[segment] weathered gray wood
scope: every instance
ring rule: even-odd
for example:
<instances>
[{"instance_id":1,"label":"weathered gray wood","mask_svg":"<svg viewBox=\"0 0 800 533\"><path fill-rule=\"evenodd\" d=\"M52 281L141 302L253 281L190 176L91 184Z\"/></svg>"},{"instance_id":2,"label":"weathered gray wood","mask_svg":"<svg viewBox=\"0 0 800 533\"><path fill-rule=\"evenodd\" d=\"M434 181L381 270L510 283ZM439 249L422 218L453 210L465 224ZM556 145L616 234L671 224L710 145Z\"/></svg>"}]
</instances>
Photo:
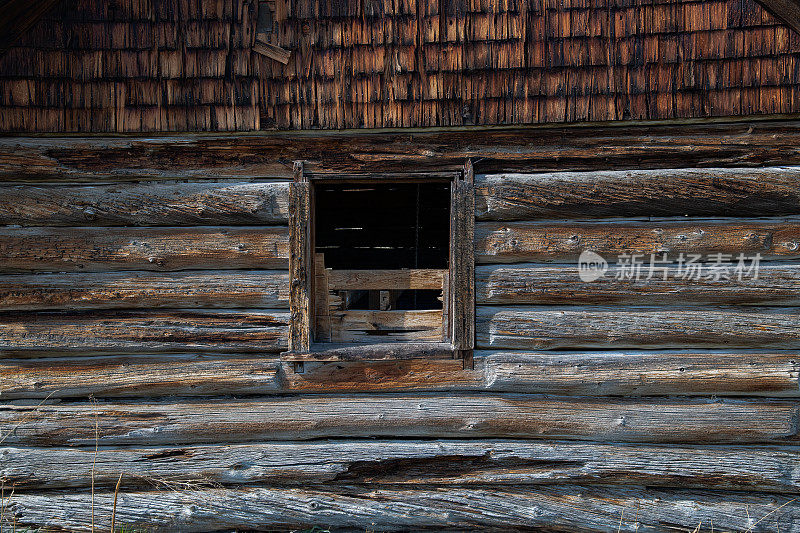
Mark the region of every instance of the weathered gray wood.
<instances>
[{"instance_id":1,"label":"weathered gray wood","mask_svg":"<svg viewBox=\"0 0 800 533\"><path fill-rule=\"evenodd\" d=\"M494 391L594 396L651 395L739 395L800 397L800 353L788 351L779 351L771 353L733 352L714 352L688 353L684 351L662 352L641 351L637 352L476 352L476 368L482 368L485 373L486 388Z\"/></svg>"},{"instance_id":2,"label":"weathered gray wood","mask_svg":"<svg viewBox=\"0 0 800 533\"><path fill-rule=\"evenodd\" d=\"M313 278L315 273L312 253L314 253L312 223L312 207L311 186L304 172L303 162L298 161L294 163L293 178L290 191L289 237L290 257L290 313L288 346L290 352L305 353L309 350L312 337L311 326L314 314L313 301Z\"/></svg>"},{"instance_id":3,"label":"weathered gray wood","mask_svg":"<svg viewBox=\"0 0 800 533\"><path fill-rule=\"evenodd\" d=\"M549 485L569 483L613 485L641 485L690 489L756 490L780 493L800 492L800 448L791 446L682 446L632 445L554 441L502 441L336 440L315 442L287 442L169 447L123 448L102 447L95 457L94 448L0 448L0 476L18 491L49 490L71 487L89 487L94 472L94 486L114 488L120 472L124 472L122 486L124 490L174 483L193 483L299 485L342 482L365 484L440 485L444 487L471 485Z\"/></svg>"},{"instance_id":4,"label":"weathered gray wood","mask_svg":"<svg viewBox=\"0 0 800 533\"><path fill-rule=\"evenodd\" d=\"M586 304L671 305L718 304L788 306L800 306L800 263L760 263L757 276L746 274L739 278L731 267L728 271L729 279L716 279L714 268L707 265L700 267L686 280L680 277L688 271L684 266L683 272L675 265L668 265L665 280L662 264L655 264L652 278L648 279L650 259L646 258L639 279L627 278L631 268L612 264L604 276L596 280L585 282L581 280L577 266L568 264L551 265L543 264L485 265L476 268L477 304L507 305L512 304L567 305ZM734 258L733 267L738 263Z\"/></svg>"},{"instance_id":5,"label":"weathered gray wood","mask_svg":"<svg viewBox=\"0 0 800 533\"><path fill-rule=\"evenodd\" d=\"M733 308L583 307L479 307L477 314L477 343L480 348L539 349L592 348L630 348L667 349L718 348L800 349L800 308Z\"/></svg>"},{"instance_id":6,"label":"weathered gray wood","mask_svg":"<svg viewBox=\"0 0 800 533\"><path fill-rule=\"evenodd\" d=\"M303 440L328 437L513 438L560 438L617 442L683 443L793 443L798 437L798 402L787 400L626 399L549 397L485 393L477 394L404 394L254 398L234 400L224 398L184 399L180 401L135 401L93 404L85 402L50 405L0 405L0 426L6 446L94 446L97 422L100 445L173 445L187 443L227 443L268 440Z\"/></svg>"},{"instance_id":7,"label":"weathered gray wood","mask_svg":"<svg viewBox=\"0 0 800 533\"><path fill-rule=\"evenodd\" d=\"M454 263L456 272L453 287L455 291L453 333L452 342L465 360L465 366L471 366L475 337L475 251L474 247L475 233L475 219L473 215L475 211L474 172L472 163L469 159L464 167L464 180L456 180L454 186L457 197L456 206L458 212L454 241L451 245L453 252L451 259Z\"/></svg>"},{"instance_id":8,"label":"weathered gray wood","mask_svg":"<svg viewBox=\"0 0 800 533\"><path fill-rule=\"evenodd\" d=\"M442 289L444 276L448 273L445 269L401 269L399 270L331 270L328 274L328 285L330 290L345 290L349 289L372 290L432 289Z\"/></svg>"},{"instance_id":9,"label":"weathered gray wood","mask_svg":"<svg viewBox=\"0 0 800 533\"><path fill-rule=\"evenodd\" d=\"M200 396L204 395L277 393L285 391L279 376L280 366L275 358L264 354L250 355L180 354L160 355L120 355L106 356L9 359L0 358L0 400L26 398L64 398L73 397L84 399L90 397L152 397L174 395Z\"/></svg>"},{"instance_id":10,"label":"weathered gray wood","mask_svg":"<svg viewBox=\"0 0 800 533\"><path fill-rule=\"evenodd\" d=\"M286 224L288 217L288 183L274 182L261 182L222 181L185 183L173 182L123 183L112 185L77 186L44 184L40 185L8 185L0 187L0 225L13 224L27 226L79 226L83 225L110 226L127 225L146 226Z\"/></svg>"},{"instance_id":11,"label":"weathered gray wood","mask_svg":"<svg viewBox=\"0 0 800 533\"><path fill-rule=\"evenodd\" d=\"M314 340L317 342L331 342L331 324L330 313L332 304L329 286L329 276L330 272L325 266L323 253L314 253L314 286L313 301L315 313L313 322Z\"/></svg>"},{"instance_id":12,"label":"weathered gray wood","mask_svg":"<svg viewBox=\"0 0 800 533\"><path fill-rule=\"evenodd\" d=\"M0 275L0 310L89 309L133 308L288 308L289 275L287 271L197 271L174 273L131 272L109 273L87 273Z\"/></svg>"},{"instance_id":13,"label":"weathered gray wood","mask_svg":"<svg viewBox=\"0 0 800 533\"><path fill-rule=\"evenodd\" d=\"M771 216L800 214L800 167L769 167L765 168L704 168L645 170L605 170L590 172L559 172L551 173L478 175L476 181L476 214L479 220L527 220L541 218L588 218L650 216Z\"/></svg>"},{"instance_id":14,"label":"weathered gray wood","mask_svg":"<svg viewBox=\"0 0 800 533\"><path fill-rule=\"evenodd\" d=\"M263 226L257 227L132 228L113 227L97 228L0 228L0 271L87 271L225 269L280 269L288 267L288 232L286 226Z\"/></svg>"},{"instance_id":15,"label":"weathered gray wood","mask_svg":"<svg viewBox=\"0 0 800 533\"><path fill-rule=\"evenodd\" d=\"M509 129L479 129L447 131L413 130L371 133L355 132L283 132L235 135L191 135L148 137L115 137L8 138L0 140L0 179L6 181L39 180L73 181L210 178L236 178L244 176L292 177L292 161L305 159L308 171L315 173L388 172L412 169L416 172L461 171L466 157L480 158L476 167L479 172L536 171L558 170L800 165L800 128L797 121L749 121L735 123L632 126L628 123L604 127L533 127Z\"/></svg>"},{"instance_id":16,"label":"weathered gray wood","mask_svg":"<svg viewBox=\"0 0 800 533\"><path fill-rule=\"evenodd\" d=\"M336 343L359 343L421 341L442 342L442 310L416 310L394 311L358 310L330 311L331 331L332 341Z\"/></svg>"},{"instance_id":17,"label":"weathered gray wood","mask_svg":"<svg viewBox=\"0 0 800 533\"><path fill-rule=\"evenodd\" d=\"M246 351L274 352L286 348L288 313L282 311L260 310L161 310L155 311L24 312L0 314L0 356L22 353L41 354L63 351L97 353L108 352L197 351Z\"/></svg>"},{"instance_id":18,"label":"weathered gray wood","mask_svg":"<svg viewBox=\"0 0 800 533\"><path fill-rule=\"evenodd\" d=\"M31 399L80 397L149 397L165 395L254 394L420 391L484 391L596 396L649 395L734 395L800 397L800 354L789 351L770 353L734 352L538 352L475 352L475 370L462 370L462 362L453 360L453 348L448 344L393 343L388 345L332 346L329 350L312 351L300 360L311 361L337 361L329 364L306 363L304 373L296 373L286 366L279 373L277 360L266 355L244 356L203 354L0 359L0 399ZM298 355L290 355L287 360L298 360Z\"/></svg>"},{"instance_id":19,"label":"weathered gray wood","mask_svg":"<svg viewBox=\"0 0 800 533\"><path fill-rule=\"evenodd\" d=\"M613 263L620 254L641 254L648 262L651 254L668 253L668 258L676 262L680 253L705 255L720 253L737 255L742 252L748 256L758 253L765 259L800 259L800 219L794 218L758 220L754 219L642 221L565 222L557 221L525 222L483 222L476 224L476 261L481 263L550 262L575 262L583 250L591 250Z\"/></svg>"},{"instance_id":20,"label":"weathered gray wood","mask_svg":"<svg viewBox=\"0 0 800 533\"><path fill-rule=\"evenodd\" d=\"M386 366L381 366L379 361L398 361L426 359L428 364L439 372L447 372L442 378L445 382L454 383L479 382L474 379L453 376L453 372L458 369L448 361L438 365L436 359L452 359L455 351L450 343L436 342L422 342L411 340L403 342L380 342L365 344L341 343L319 343L312 345L311 352L304 354L284 354L283 359L289 361L313 361L320 362L333 361L342 363L349 362L368 362L372 379L381 380L384 385L377 388L366 387L371 390L387 390L389 376L381 375L388 370ZM283 385L291 389L294 376L288 375ZM443 387L443 381L429 384L439 390L451 390ZM406 365L398 365L389 372L396 373ZM331 386L336 387L336 377L329 376ZM343 370L351 366L336 365L336 369ZM355 372L364 371L363 367ZM416 384L423 383L415 379ZM349 375L346 371L342 375ZM315 370L319 367L311 367Z\"/></svg>"},{"instance_id":21,"label":"weathered gray wood","mask_svg":"<svg viewBox=\"0 0 800 533\"><path fill-rule=\"evenodd\" d=\"M283 530L319 527L348 530L364 530L364 524L381 531L434 530L523 530L597 532L606 533L612 531L660 533L667 531L690 531L713 520L715 531L775 532L777 526L782 533L800 533L800 505L789 496L738 492L723 494L704 492L655 490L638 487L590 487L566 485L557 487L495 488L381 488L346 486L295 488L191 489L166 492L136 492L119 494L115 522L131 529L154 532L205 532L235 530ZM96 528L109 526L114 493L96 493L92 507L92 496L87 491L77 494L13 495L7 510L19 525L52 526L74 531L91 531L93 507Z\"/></svg>"},{"instance_id":22,"label":"weathered gray wood","mask_svg":"<svg viewBox=\"0 0 800 533\"><path fill-rule=\"evenodd\" d=\"M282 48L266 41L260 40L256 40L252 47L252 50L257 53L279 62L284 65L288 63L291 55L291 51Z\"/></svg>"}]
</instances>

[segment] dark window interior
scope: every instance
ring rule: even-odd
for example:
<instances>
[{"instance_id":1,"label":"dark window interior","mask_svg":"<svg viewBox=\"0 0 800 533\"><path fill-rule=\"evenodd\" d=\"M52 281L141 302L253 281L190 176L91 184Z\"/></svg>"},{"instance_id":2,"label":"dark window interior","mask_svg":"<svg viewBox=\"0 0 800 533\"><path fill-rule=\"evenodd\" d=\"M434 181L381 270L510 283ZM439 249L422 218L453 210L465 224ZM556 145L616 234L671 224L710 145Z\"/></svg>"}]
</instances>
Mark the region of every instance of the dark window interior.
<instances>
[{"instance_id":1,"label":"dark window interior","mask_svg":"<svg viewBox=\"0 0 800 533\"><path fill-rule=\"evenodd\" d=\"M318 184L315 188L315 252L324 254L325 267L337 270L419 269L447 269L449 260L450 182L429 183L333 184ZM442 308L441 291L431 290L406 290L393 295L392 310L437 309ZM346 309L377 309L376 291L348 291Z\"/></svg>"}]
</instances>

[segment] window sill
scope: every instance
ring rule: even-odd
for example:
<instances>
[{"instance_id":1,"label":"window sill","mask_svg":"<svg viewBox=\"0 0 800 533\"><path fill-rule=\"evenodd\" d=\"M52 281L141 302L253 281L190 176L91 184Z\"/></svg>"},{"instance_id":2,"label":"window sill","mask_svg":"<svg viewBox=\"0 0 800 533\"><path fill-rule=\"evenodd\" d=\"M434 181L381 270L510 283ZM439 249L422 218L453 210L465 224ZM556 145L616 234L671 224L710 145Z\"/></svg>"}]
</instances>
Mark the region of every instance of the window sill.
<instances>
[{"instance_id":1,"label":"window sill","mask_svg":"<svg viewBox=\"0 0 800 533\"><path fill-rule=\"evenodd\" d=\"M309 352L281 352L281 360L286 361L296 362L307 361L367 361L421 359L452 359L457 357L457 350L449 343L423 342L398 342L394 343L356 344L313 343Z\"/></svg>"}]
</instances>

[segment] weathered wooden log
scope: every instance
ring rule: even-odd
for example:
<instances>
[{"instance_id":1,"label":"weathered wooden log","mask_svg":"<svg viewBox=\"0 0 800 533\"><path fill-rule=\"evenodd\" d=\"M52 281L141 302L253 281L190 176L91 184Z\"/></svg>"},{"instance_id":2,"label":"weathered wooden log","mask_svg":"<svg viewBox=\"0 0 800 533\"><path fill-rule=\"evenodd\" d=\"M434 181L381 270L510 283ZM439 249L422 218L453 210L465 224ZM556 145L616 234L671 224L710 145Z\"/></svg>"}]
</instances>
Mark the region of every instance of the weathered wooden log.
<instances>
[{"instance_id":1,"label":"weathered wooden log","mask_svg":"<svg viewBox=\"0 0 800 533\"><path fill-rule=\"evenodd\" d=\"M381 361L389 361L396 362L413 359L424 359L435 364L431 368L453 371L458 369L452 365L452 360L457 354L452 344L448 342L427 342L407 341L403 340L399 342L375 342L359 344L353 343L334 343L322 342L312 345L309 353L299 353L289 352L281 355L283 361L300 361L319 362L332 361L341 363L348 362L363 362L376 363L376 368L381 368L386 371L388 367L377 364ZM435 365L436 360L450 360L446 365ZM382 371L377 370L375 377ZM340 365L340 369L346 368Z\"/></svg>"},{"instance_id":2,"label":"weathered wooden log","mask_svg":"<svg viewBox=\"0 0 800 533\"><path fill-rule=\"evenodd\" d=\"M289 275L287 271L197 271L174 273L131 272L109 273L21 274L0 275L0 310L91 309L136 308L150 309L155 308L288 308Z\"/></svg>"},{"instance_id":3,"label":"weathered wooden log","mask_svg":"<svg viewBox=\"0 0 800 533\"><path fill-rule=\"evenodd\" d=\"M260 394L281 392L280 366L275 358L260 354L253 356L244 355L182 354L161 355L70 357L12 359L0 358L0 399L32 398L99 397L152 397L174 395L189 395Z\"/></svg>"},{"instance_id":4,"label":"weathered wooden log","mask_svg":"<svg viewBox=\"0 0 800 533\"><path fill-rule=\"evenodd\" d=\"M582 281L577 265L516 264L510 265L484 265L476 268L477 303L481 305L492 304L586 305L611 304L644 305L677 305L681 306L703 304L800 306L800 263L762 263L751 273L745 272L739 277L734 271L738 262L734 259L732 266L720 268L705 264L691 271L685 266L654 264L650 278L650 261L648 257L637 280L628 266L611 264L603 276L593 281ZM746 268L751 267L751 261L745 261ZM728 269L724 277L718 275Z\"/></svg>"},{"instance_id":5,"label":"weathered wooden log","mask_svg":"<svg viewBox=\"0 0 800 533\"><path fill-rule=\"evenodd\" d=\"M659 216L758 216L800 215L800 167L768 167L764 168L706 168L547 173L483 175L476 177L476 214L479 220L527 220L541 218L585 218Z\"/></svg>"},{"instance_id":6,"label":"weathered wooden log","mask_svg":"<svg viewBox=\"0 0 800 533\"><path fill-rule=\"evenodd\" d=\"M288 232L286 226L266 226L260 227L132 228L0 228L0 271L93 271L217 269L282 269L288 267Z\"/></svg>"},{"instance_id":7,"label":"weathered wooden log","mask_svg":"<svg viewBox=\"0 0 800 533\"><path fill-rule=\"evenodd\" d=\"M119 180L209 178L215 179L248 176L291 177L294 160L304 160L310 173L381 172L413 169L417 172L436 171L460 171L468 157L476 158L476 172L536 171L559 170L795 165L800 164L800 128L796 121L750 122L722 124L695 124L632 126L628 124L605 127L556 127L432 132L423 130L370 133L335 132L267 133L255 135L168 136L143 138L73 138L9 138L0 140L0 179L5 181L54 180L94 181L100 179Z\"/></svg>"},{"instance_id":8,"label":"weathered wooden log","mask_svg":"<svg viewBox=\"0 0 800 533\"><path fill-rule=\"evenodd\" d=\"M800 359L796 352L780 351L772 353L718 352L693 353L681 352L595 352L575 353L553 352L534 353L522 352L477 352L485 373L486 388L495 391L597 396L648 395L739 395L800 397Z\"/></svg>"},{"instance_id":9,"label":"weathered wooden log","mask_svg":"<svg viewBox=\"0 0 800 533\"><path fill-rule=\"evenodd\" d=\"M366 484L440 485L446 487L470 485L547 485L569 483L615 485L641 485L690 489L758 490L781 493L800 491L800 476L796 467L800 459L800 448L791 446L679 446L633 445L555 441L502 441L336 440L332 441L132 448L101 447L95 456L94 448L0 448L0 477L17 491L51 490L72 487L89 487L93 479L96 487L114 487L121 472L123 489L164 487L170 484L243 484L302 485L340 482Z\"/></svg>"},{"instance_id":10,"label":"weathered wooden log","mask_svg":"<svg viewBox=\"0 0 800 533\"><path fill-rule=\"evenodd\" d=\"M288 219L288 184L279 182L243 183L239 181L177 183L173 182L121 183L109 185L75 186L50 184L18 186L7 185L0 187L0 225L44 226L79 226L84 225L109 226L253 225L286 223Z\"/></svg>"},{"instance_id":11,"label":"weathered wooden log","mask_svg":"<svg viewBox=\"0 0 800 533\"><path fill-rule=\"evenodd\" d=\"M88 353L174 351L190 352L198 350L223 351L279 351L286 348L288 331L288 313L283 311L259 310L165 310L159 311L30 312L6 313L0 314L0 357L18 353L45 354L56 352L84 352Z\"/></svg>"},{"instance_id":12,"label":"weathered wooden log","mask_svg":"<svg viewBox=\"0 0 800 533\"><path fill-rule=\"evenodd\" d=\"M521 307L479 307L476 318L477 343L480 348L529 349L624 348L673 349L713 348L800 349L800 308L687 308L629 307L624 309L609 307Z\"/></svg>"},{"instance_id":13,"label":"weathered wooden log","mask_svg":"<svg viewBox=\"0 0 800 533\"><path fill-rule=\"evenodd\" d=\"M549 397L484 393L476 394L404 394L254 398L237 400L214 398L173 401L133 401L97 404L86 402L45 405L0 405L1 438L8 446L93 446L97 422L100 445L163 445L270 440L302 440L331 437L510 438L559 438L616 442L757 443L791 443L798 439L798 402L787 400L626 399Z\"/></svg>"},{"instance_id":14,"label":"weathered wooden log","mask_svg":"<svg viewBox=\"0 0 800 533\"><path fill-rule=\"evenodd\" d=\"M166 395L255 394L364 392L461 391L484 391L596 396L651 395L734 395L800 397L800 355L790 351L771 353L723 352L688 353L684 352L539 352L475 352L474 369L463 370L461 360L441 359L446 354L452 355L452 348L438 352L424 352L429 359L381 361L362 361L377 355L370 351L374 346L367 345L368 358L360 354L361 361L323 364L306 363L302 374L285 364L280 372L277 360L264 355L248 356L200 354L0 359L0 399L21 399L109 397L149 397ZM342 349L330 356L340 358L350 355ZM400 350L407 345L400 343L391 345ZM315 360L313 351L305 360Z\"/></svg>"},{"instance_id":15,"label":"weathered wooden log","mask_svg":"<svg viewBox=\"0 0 800 533\"><path fill-rule=\"evenodd\" d=\"M619 531L661 533L666 530L689 531L713 522L716 531L775 532L800 533L800 505L789 496L742 492L726 493L656 490L635 487L591 487L566 485L518 488L383 488L344 486L297 488L186 489L161 492L124 492L117 497L116 523L130 529L154 532L207 532L229 530L284 530L316 527L358 531L367 527L383 531L398 531L436 529L506 531L510 528L522 530L593 532ZM114 493L83 494L15 495L9 499L7 513L18 526L52 527L72 531L93 531L92 525L106 527L110 524Z\"/></svg>"},{"instance_id":16,"label":"weathered wooden log","mask_svg":"<svg viewBox=\"0 0 800 533\"><path fill-rule=\"evenodd\" d=\"M639 260L650 261L650 254L657 254L657 260L666 252L668 260L679 261L679 254L699 254L705 256L717 253L752 256L758 253L765 259L800 259L800 218L759 220L735 219L688 222L684 220L653 221L575 222L546 221L538 222L484 222L476 224L476 262L481 263L549 262L575 262L583 250L591 250L613 263L622 254L639 254Z\"/></svg>"}]
</instances>

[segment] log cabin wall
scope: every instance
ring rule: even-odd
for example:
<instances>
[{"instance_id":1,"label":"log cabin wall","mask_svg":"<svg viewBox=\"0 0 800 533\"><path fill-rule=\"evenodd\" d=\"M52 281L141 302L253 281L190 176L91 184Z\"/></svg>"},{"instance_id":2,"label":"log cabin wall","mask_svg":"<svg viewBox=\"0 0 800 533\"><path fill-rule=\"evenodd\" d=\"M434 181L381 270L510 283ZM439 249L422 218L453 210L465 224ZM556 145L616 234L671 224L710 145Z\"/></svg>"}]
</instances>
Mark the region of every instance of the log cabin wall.
<instances>
[{"instance_id":1,"label":"log cabin wall","mask_svg":"<svg viewBox=\"0 0 800 533\"><path fill-rule=\"evenodd\" d=\"M717 117L800 112L798 81L800 38L752 0L583 0L501 1L277 0L275 4L273 42L291 54L286 65L254 52L258 2L250 0L108 0L79 0L62 3L22 35L0 59L0 132L95 132L240 131L280 129L415 127Z\"/></svg>"},{"instance_id":2,"label":"log cabin wall","mask_svg":"<svg viewBox=\"0 0 800 533\"><path fill-rule=\"evenodd\" d=\"M669 126L550 127L511 130L130 138L0 138L0 265L0 431L0 475L6 488L4 520L88 531L93 523L108 528L117 482L116 524L153 531L307 528L543 529L557 531L691 531L701 522L719 530L800 532L798 418L800 390L798 287L800 227L800 123L783 121ZM454 359L306 364L302 374L278 359L287 339L287 182L294 160L303 159L308 172L331 173L398 169L457 170L468 156L475 161L477 346L473 370ZM759 280L600 280L581 283L574 263L584 247L611 258L622 251L763 254Z\"/></svg>"}]
</instances>

